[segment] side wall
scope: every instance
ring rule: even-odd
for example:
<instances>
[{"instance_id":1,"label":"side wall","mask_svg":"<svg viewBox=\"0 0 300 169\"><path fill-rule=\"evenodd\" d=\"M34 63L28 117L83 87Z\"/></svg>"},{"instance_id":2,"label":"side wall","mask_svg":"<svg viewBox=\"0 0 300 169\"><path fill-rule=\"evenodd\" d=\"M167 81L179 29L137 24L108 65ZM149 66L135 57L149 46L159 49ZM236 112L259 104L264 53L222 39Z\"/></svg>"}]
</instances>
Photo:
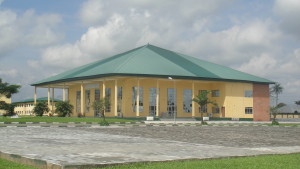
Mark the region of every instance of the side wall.
<instances>
[{"instance_id":1,"label":"side wall","mask_svg":"<svg viewBox=\"0 0 300 169\"><path fill-rule=\"evenodd\" d=\"M0 101L3 101L7 103L11 103L11 98L7 98L3 95L0 95ZM4 114L5 112L5 110L1 110L0 108L0 115Z\"/></svg>"},{"instance_id":2,"label":"side wall","mask_svg":"<svg viewBox=\"0 0 300 169\"><path fill-rule=\"evenodd\" d=\"M269 85L261 84L253 84L253 115L254 121L269 121L270 119L270 106L269 89Z\"/></svg>"}]
</instances>

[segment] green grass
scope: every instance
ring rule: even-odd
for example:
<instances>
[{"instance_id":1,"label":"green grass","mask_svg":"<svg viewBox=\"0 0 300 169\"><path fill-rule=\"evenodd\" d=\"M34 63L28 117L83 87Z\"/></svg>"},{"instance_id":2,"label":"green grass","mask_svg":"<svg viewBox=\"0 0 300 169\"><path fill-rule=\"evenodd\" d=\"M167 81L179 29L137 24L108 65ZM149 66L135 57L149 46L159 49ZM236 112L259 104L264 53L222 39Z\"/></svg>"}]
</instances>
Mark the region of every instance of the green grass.
<instances>
[{"instance_id":1,"label":"green grass","mask_svg":"<svg viewBox=\"0 0 300 169\"><path fill-rule=\"evenodd\" d=\"M27 165L17 163L3 159L0 158L0 169L37 169L37 168Z\"/></svg>"},{"instance_id":2,"label":"green grass","mask_svg":"<svg viewBox=\"0 0 300 169\"><path fill-rule=\"evenodd\" d=\"M137 163L107 167L104 169L158 169L156 168L163 169L300 169L300 154L290 154L288 155L272 155L262 156L250 157L230 158L222 159L200 160L189 160L183 161L161 162Z\"/></svg>"},{"instance_id":3,"label":"green grass","mask_svg":"<svg viewBox=\"0 0 300 169\"><path fill-rule=\"evenodd\" d=\"M99 122L103 119L99 118L92 118L88 117L84 118L72 117L24 117L16 118L4 117L0 117L0 122L58 122L62 123L73 122ZM132 119L110 118L106 118L106 119L109 123L116 122L135 122L139 120L136 120Z\"/></svg>"},{"instance_id":4,"label":"green grass","mask_svg":"<svg viewBox=\"0 0 300 169\"><path fill-rule=\"evenodd\" d=\"M156 168L163 169L222 169L284 169L300 169L300 153L297 154L279 155L270 155L251 157L227 158L220 159L198 160L171 161L169 162L156 162L140 163L136 163L120 165L106 167L103 169L158 169ZM0 158L0 169L36 169L36 168L29 166L5 160Z\"/></svg>"}]
</instances>

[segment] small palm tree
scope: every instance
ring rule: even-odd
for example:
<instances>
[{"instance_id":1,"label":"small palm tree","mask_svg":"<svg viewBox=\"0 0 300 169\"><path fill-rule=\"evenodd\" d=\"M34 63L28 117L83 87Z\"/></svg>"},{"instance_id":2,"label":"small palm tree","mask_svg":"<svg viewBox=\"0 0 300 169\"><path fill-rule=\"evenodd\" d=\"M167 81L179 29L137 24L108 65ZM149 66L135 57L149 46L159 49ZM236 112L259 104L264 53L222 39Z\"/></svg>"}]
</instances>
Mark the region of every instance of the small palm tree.
<instances>
[{"instance_id":1,"label":"small palm tree","mask_svg":"<svg viewBox=\"0 0 300 169\"><path fill-rule=\"evenodd\" d=\"M105 116L105 112L106 108L110 106L110 104L109 99L106 98L102 98L98 100L95 100L93 105L94 111L99 112L100 112L101 116L102 119L103 117L103 122L102 120L101 125L108 125L110 124L106 121Z\"/></svg>"},{"instance_id":2,"label":"small palm tree","mask_svg":"<svg viewBox=\"0 0 300 169\"><path fill-rule=\"evenodd\" d=\"M208 97L207 95L212 92L210 91L207 90L203 91L198 95L194 98L193 97L193 101L197 103L201 108L209 104L218 105L214 102L216 101L211 101ZM200 110L202 111L200 111L202 119L201 124L206 124L203 119L203 115L204 113L202 109Z\"/></svg>"},{"instance_id":3,"label":"small palm tree","mask_svg":"<svg viewBox=\"0 0 300 169\"><path fill-rule=\"evenodd\" d=\"M279 105L278 104L278 95L282 93L283 91L283 86L282 88L281 84L277 83L275 83L271 88L270 92L275 95L276 101L276 105L275 106Z\"/></svg>"}]
</instances>

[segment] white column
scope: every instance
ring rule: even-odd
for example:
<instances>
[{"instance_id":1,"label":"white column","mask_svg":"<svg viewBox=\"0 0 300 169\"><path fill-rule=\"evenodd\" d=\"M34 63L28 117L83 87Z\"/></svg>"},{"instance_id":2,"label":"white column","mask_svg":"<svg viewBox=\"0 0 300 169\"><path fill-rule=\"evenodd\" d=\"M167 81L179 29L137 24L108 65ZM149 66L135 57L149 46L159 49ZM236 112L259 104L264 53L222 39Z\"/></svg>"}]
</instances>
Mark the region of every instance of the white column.
<instances>
[{"instance_id":1,"label":"white column","mask_svg":"<svg viewBox=\"0 0 300 169\"><path fill-rule=\"evenodd\" d=\"M117 118L118 114L117 109L118 97L117 99L118 95L118 82L119 81L115 80L114 93L114 114Z\"/></svg>"},{"instance_id":2,"label":"white column","mask_svg":"<svg viewBox=\"0 0 300 169\"><path fill-rule=\"evenodd\" d=\"M137 85L137 90L136 103L137 104L136 107L136 116L139 117L139 80L138 78Z\"/></svg>"},{"instance_id":3,"label":"white column","mask_svg":"<svg viewBox=\"0 0 300 169\"><path fill-rule=\"evenodd\" d=\"M105 90L106 86L105 85L105 78L102 84L102 99L105 99L106 95ZM105 115L105 111L104 109L104 113Z\"/></svg>"},{"instance_id":4,"label":"white column","mask_svg":"<svg viewBox=\"0 0 300 169\"><path fill-rule=\"evenodd\" d=\"M52 88L52 104L50 105L52 105L51 109L54 114L54 88Z\"/></svg>"},{"instance_id":5,"label":"white column","mask_svg":"<svg viewBox=\"0 0 300 169\"><path fill-rule=\"evenodd\" d=\"M192 101L192 117L195 117L195 103L196 102ZM195 97L195 89L194 82L192 82L192 99L196 98Z\"/></svg>"},{"instance_id":6,"label":"white column","mask_svg":"<svg viewBox=\"0 0 300 169\"><path fill-rule=\"evenodd\" d=\"M34 92L34 105L36 105L37 99L37 87L35 85Z\"/></svg>"},{"instance_id":7,"label":"white column","mask_svg":"<svg viewBox=\"0 0 300 169\"><path fill-rule=\"evenodd\" d=\"M50 107L50 88L48 86L48 107Z\"/></svg>"},{"instance_id":8,"label":"white column","mask_svg":"<svg viewBox=\"0 0 300 169\"><path fill-rule=\"evenodd\" d=\"M156 92L156 115L158 118L159 114L159 82L157 79Z\"/></svg>"},{"instance_id":9,"label":"white column","mask_svg":"<svg viewBox=\"0 0 300 169\"><path fill-rule=\"evenodd\" d=\"M81 113L84 114L84 90L83 81L81 84Z\"/></svg>"},{"instance_id":10,"label":"white column","mask_svg":"<svg viewBox=\"0 0 300 169\"><path fill-rule=\"evenodd\" d=\"M65 85L64 83L63 90L63 101L66 101L65 90Z\"/></svg>"}]
</instances>

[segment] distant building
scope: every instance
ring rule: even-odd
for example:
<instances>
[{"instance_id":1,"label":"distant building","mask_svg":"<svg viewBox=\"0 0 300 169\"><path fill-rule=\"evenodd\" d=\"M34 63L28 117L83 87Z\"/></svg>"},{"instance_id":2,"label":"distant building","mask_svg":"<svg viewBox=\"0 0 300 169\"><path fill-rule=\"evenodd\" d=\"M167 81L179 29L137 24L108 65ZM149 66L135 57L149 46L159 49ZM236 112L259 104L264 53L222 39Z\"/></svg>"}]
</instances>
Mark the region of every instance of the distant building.
<instances>
[{"instance_id":1,"label":"distant building","mask_svg":"<svg viewBox=\"0 0 300 169\"><path fill-rule=\"evenodd\" d=\"M9 104L11 103L11 98L7 98L6 96L0 94L0 102L3 101L6 103L10 103ZM6 111L5 110L1 110L0 108L0 115L2 115L6 113Z\"/></svg>"},{"instance_id":2,"label":"distant building","mask_svg":"<svg viewBox=\"0 0 300 169\"><path fill-rule=\"evenodd\" d=\"M278 109L280 113L277 116L277 118L300 118L300 105L293 104L289 104L287 105L286 105Z\"/></svg>"},{"instance_id":3,"label":"distant building","mask_svg":"<svg viewBox=\"0 0 300 169\"><path fill-rule=\"evenodd\" d=\"M63 89L63 101L67 98L74 107L73 117L81 113L87 116L96 116L99 114L93 110L92 105L94 101L103 98L109 99L110 105L105 112L106 116L111 117L144 117L148 116L165 117L189 117L193 118L202 116L200 111L204 111L206 116L218 118L252 118L256 121L265 121L270 120L269 111L270 102L269 93L269 84L273 83L272 81L245 73L223 66L148 44L114 56L79 67L34 83L35 89L35 97L37 88L48 88L48 97L52 88L52 97L54 97L53 89L58 88ZM215 101L219 106L209 105L200 108L192 99L204 90L209 90L213 92L208 97ZM68 96L65 95L67 89Z\"/></svg>"},{"instance_id":4,"label":"distant building","mask_svg":"<svg viewBox=\"0 0 300 169\"><path fill-rule=\"evenodd\" d=\"M30 116L35 114L33 112L34 104L34 100L32 97L31 99L27 99L16 102L13 103L16 105L14 111L17 115L27 116L26 115ZM57 99L54 99L52 103L51 101L49 106L50 112L53 110L55 110L55 103L61 100ZM39 102L42 101L48 101L48 98L46 97L41 97L43 98L39 98L35 101ZM52 98L49 99L52 101ZM53 108L52 106L53 103Z\"/></svg>"}]
</instances>

